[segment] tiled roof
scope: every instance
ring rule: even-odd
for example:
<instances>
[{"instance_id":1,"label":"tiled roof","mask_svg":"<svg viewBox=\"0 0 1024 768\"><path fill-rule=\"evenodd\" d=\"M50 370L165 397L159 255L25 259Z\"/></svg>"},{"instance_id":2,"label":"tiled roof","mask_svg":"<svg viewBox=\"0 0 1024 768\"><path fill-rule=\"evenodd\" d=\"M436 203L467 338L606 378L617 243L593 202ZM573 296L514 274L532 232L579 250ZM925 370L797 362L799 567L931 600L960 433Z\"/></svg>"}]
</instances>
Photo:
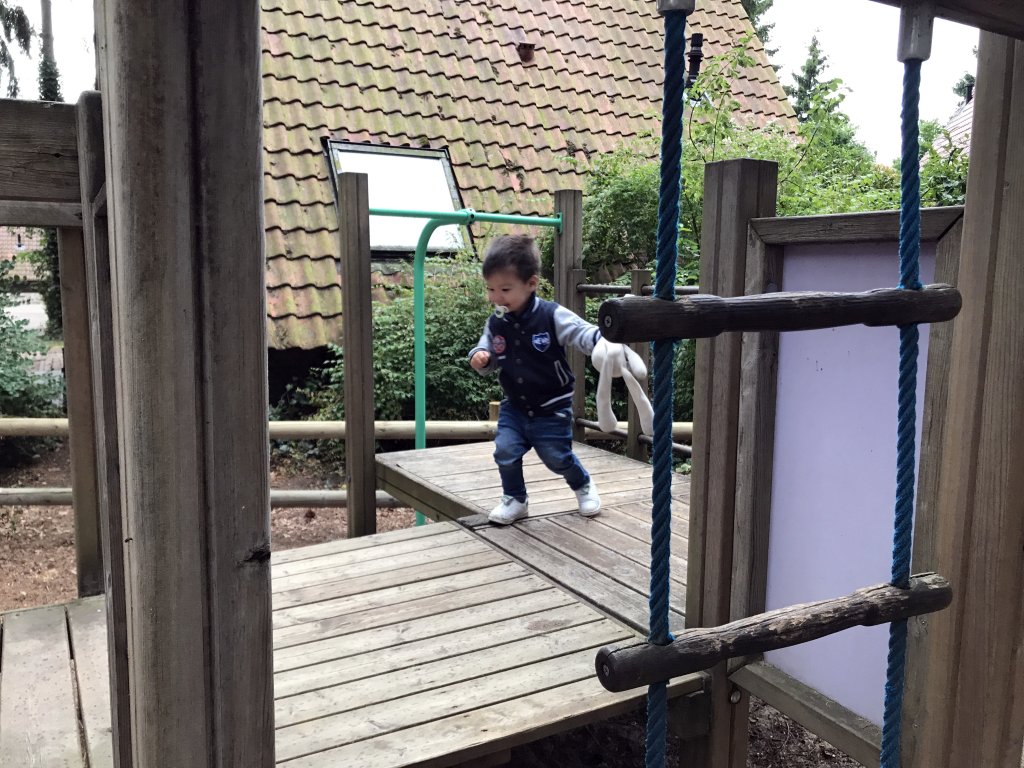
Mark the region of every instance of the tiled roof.
<instances>
[{"instance_id":1,"label":"tiled roof","mask_svg":"<svg viewBox=\"0 0 1024 768\"><path fill-rule=\"evenodd\" d=\"M973 122L973 99L959 106L945 126L949 132L951 141L954 146L965 149L969 155L970 147L970 138Z\"/></svg>"},{"instance_id":2,"label":"tiled roof","mask_svg":"<svg viewBox=\"0 0 1024 768\"><path fill-rule=\"evenodd\" d=\"M421 0L396 4L388 0L262 0L265 206L269 344L273 347L314 347L339 338L342 306L338 279L336 214L321 143L323 137L393 146L448 148L465 205L480 210L522 213L550 212L554 190L582 185L574 163L644 133L659 133L663 25L652 0ZM756 124L793 121L793 112L759 42L753 41L755 63L734 86L741 117ZM739 0L701 0L687 31L704 33L706 57L724 52L751 29ZM516 48L520 42L535 45L533 60L522 62Z\"/></svg>"}]
</instances>

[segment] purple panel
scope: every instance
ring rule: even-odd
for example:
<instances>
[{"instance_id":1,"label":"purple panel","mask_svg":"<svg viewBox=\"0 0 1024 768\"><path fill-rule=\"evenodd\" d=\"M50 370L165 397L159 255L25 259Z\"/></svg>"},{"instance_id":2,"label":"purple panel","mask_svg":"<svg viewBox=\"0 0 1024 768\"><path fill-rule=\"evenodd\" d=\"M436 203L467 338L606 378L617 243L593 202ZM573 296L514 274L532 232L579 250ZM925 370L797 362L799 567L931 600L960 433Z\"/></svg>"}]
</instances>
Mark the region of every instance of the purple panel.
<instances>
[{"instance_id":1,"label":"purple panel","mask_svg":"<svg viewBox=\"0 0 1024 768\"><path fill-rule=\"evenodd\" d=\"M842 595L858 588L889 581L895 496L895 454L898 354L898 329L854 327L782 334L780 342L777 412L767 593L767 609ZM882 721L888 626L853 629L812 643L767 654L769 662L875 723ZM788 291L815 290L860 291L898 284L898 256L896 244L853 244L825 246L790 246L785 250L782 289ZM918 386L918 440L920 444L928 326L922 326ZM921 278L926 284L934 279L935 245L922 245Z\"/></svg>"}]
</instances>

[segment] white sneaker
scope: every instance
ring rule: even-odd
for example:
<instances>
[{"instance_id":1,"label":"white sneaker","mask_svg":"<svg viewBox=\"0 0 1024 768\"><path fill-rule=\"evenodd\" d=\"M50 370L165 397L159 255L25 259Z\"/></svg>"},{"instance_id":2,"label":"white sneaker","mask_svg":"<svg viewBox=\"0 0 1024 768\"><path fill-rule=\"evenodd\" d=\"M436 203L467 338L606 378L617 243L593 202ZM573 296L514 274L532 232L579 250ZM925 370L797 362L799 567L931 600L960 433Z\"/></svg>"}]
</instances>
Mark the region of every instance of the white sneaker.
<instances>
[{"instance_id":1,"label":"white sneaker","mask_svg":"<svg viewBox=\"0 0 1024 768\"><path fill-rule=\"evenodd\" d=\"M493 508L488 517L490 522L502 525L509 525L527 516L528 514L528 497L525 501L521 502L511 496L503 495L499 504Z\"/></svg>"},{"instance_id":2,"label":"white sneaker","mask_svg":"<svg viewBox=\"0 0 1024 768\"><path fill-rule=\"evenodd\" d=\"M599 513L601 502L595 485L592 481L575 491L578 502L580 514L585 517L591 517L595 516Z\"/></svg>"}]
</instances>

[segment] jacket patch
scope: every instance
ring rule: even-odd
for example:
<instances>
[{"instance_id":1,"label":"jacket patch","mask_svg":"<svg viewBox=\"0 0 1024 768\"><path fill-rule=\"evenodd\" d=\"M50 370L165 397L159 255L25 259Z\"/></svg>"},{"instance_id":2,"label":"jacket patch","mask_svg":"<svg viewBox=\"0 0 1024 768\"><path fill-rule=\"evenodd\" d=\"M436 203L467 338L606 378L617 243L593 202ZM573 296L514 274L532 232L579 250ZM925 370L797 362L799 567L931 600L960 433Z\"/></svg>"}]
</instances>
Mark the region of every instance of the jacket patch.
<instances>
[{"instance_id":1,"label":"jacket patch","mask_svg":"<svg viewBox=\"0 0 1024 768\"><path fill-rule=\"evenodd\" d=\"M504 353L506 349L506 339L502 336L498 335L492 337L492 346L495 353L500 355Z\"/></svg>"},{"instance_id":2,"label":"jacket patch","mask_svg":"<svg viewBox=\"0 0 1024 768\"><path fill-rule=\"evenodd\" d=\"M541 352L546 351L550 346L551 343L550 332L540 332L542 333L537 333L532 336L532 343L534 348Z\"/></svg>"}]
</instances>

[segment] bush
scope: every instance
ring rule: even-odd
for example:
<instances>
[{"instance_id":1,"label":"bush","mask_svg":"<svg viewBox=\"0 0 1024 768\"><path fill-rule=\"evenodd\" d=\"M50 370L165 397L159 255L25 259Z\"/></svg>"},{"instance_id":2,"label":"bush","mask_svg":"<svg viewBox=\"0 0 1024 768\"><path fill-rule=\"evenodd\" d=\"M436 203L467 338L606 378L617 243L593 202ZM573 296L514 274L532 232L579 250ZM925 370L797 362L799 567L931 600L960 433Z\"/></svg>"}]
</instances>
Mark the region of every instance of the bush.
<instances>
[{"instance_id":1,"label":"bush","mask_svg":"<svg viewBox=\"0 0 1024 768\"><path fill-rule=\"evenodd\" d=\"M28 329L26 321L14 319L5 311L16 303L11 292L12 283L9 273L12 266L11 262L0 262L0 416L13 417L46 417L59 415L64 381L48 376L34 374L31 367L31 356L47 350L39 335ZM28 459L53 441L36 438L0 438L0 464L9 465Z\"/></svg>"}]
</instances>

